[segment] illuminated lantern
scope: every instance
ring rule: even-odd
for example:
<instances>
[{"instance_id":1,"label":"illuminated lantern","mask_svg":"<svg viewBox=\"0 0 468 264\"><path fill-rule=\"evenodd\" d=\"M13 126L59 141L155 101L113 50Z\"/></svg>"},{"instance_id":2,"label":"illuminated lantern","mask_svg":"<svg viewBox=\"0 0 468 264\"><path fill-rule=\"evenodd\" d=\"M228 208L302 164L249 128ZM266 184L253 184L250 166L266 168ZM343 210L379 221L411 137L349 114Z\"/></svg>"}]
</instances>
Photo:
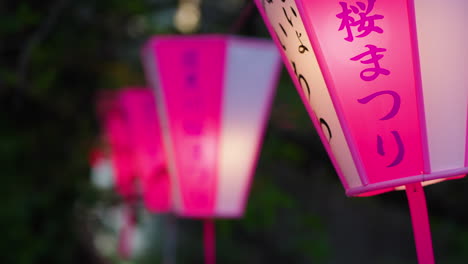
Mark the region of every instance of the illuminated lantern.
<instances>
[{"instance_id":1,"label":"illuminated lantern","mask_svg":"<svg viewBox=\"0 0 468 264\"><path fill-rule=\"evenodd\" d=\"M467 87L468 77L464 72L468 53L463 46L467 40L464 28L464 17L468 4L460 0L435 1L426 0L255 0L271 34L282 53L285 64L318 131L328 153L349 196L368 196L396 189L406 188L413 220L413 226L419 263L434 263L425 199L422 186L466 173L466 131L468 91Z\"/></svg>"},{"instance_id":2,"label":"illuminated lantern","mask_svg":"<svg viewBox=\"0 0 468 264\"><path fill-rule=\"evenodd\" d=\"M168 212L171 208L169 192L169 177L166 172L165 158L162 147L162 140L153 91L149 89L137 87L123 88L115 93L104 93L99 97L98 110L104 133L104 137L109 146L115 180L115 190L124 198L125 204L123 210L123 224L119 236L118 250L122 257L129 258L132 253L132 245L136 222L136 212L135 203L140 195L143 197L144 204L149 211L155 213ZM93 157L95 172L105 172L106 156L95 151Z\"/></svg>"},{"instance_id":3,"label":"illuminated lantern","mask_svg":"<svg viewBox=\"0 0 468 264\"><path fill-rule=\"evenodd\" d=\"M148 42L143 51L143 58L146 74L152 87L156 90L157 105L160 115L172 186L172 195L175 212L180 216L198 218L237 218L242 216L262 137L280 67L280 58L275 46L271 41L215 35L210 36L177 36L155 37ZM213 225L206 225L206 233L213 234Z\"/></svg>"},{"instance_id":4,"label":"illuminated lantern","mask_svg":"<svg viewBox=\"0 0 468 264\"><path fill-rule=\"evenodd\" d=\"M123 89L119 93L119 105L125 120L126 127L128 131L136 166L136 172L140 178L141 190L144 202L147 209L152 212L159 213L166 212L171 209L171 205L169 193L170 188L169 183L169 177L167 174L164 151L163 152L159 120L157 115L154 94L151 89L135 87Z\"/></svg>"},{"instance_id":5,"label":"illuminated lantern","mask_svg":"<svg viewBox=\"0 0 468 264\"><path fill-rule=\"evenodd\" d=\"M131 203L135 200L138 195L136 185L137 170L135 164L134 152L133 149L128 128L122 111L120 105L117 93L108 92L100 94L97 107L98 114L103 132L103 136L109 148L109 155L112 161L115 180L114 187L118 194L122 196L124 200Z\"/></svg>"},{"instance_id":6,"label":"illuminated lantern","mask_svg":"<svg viewBox=\"0 0 468 264\"><path fill-rule=\"evenodd\" d=\"M135 158L128 128L119 102L118 95L114 93L107 92L100 94L97 109L103 132L103 138L106 142L109 149L109 154L105 154L108 151L94 150L91 165L95 172L102 171L102 166L105 165L109 155L112 163L112 167L111 172L114 177L114 187L116 191L124 200L124 208L122 212L123 224L119 233L118 246L118 252L123 258L127 259L131 256L132 240L133 232L135 228L136 209L134 205L138 196L138 191L136 187L137 168L135 162Z\"/></svg>"}]
</instances>

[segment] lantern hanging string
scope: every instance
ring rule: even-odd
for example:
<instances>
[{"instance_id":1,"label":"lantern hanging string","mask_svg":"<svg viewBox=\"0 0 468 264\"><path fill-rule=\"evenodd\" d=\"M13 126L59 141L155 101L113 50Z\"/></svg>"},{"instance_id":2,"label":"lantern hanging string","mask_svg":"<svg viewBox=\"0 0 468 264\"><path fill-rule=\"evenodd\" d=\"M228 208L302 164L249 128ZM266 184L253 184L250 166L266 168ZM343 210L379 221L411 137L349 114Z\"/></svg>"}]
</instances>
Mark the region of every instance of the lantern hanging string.
<instances>
[{"instance_id":1,"label":"lantern hanging string","mask_svg":"<svg viewBox=\"0 0 468 264\"><path fill-rule=\"evenodd\" d=\"M254 1L249 1L245 7L242 10L240 14L236 20L232 25L229 31L230 34L235 34L239 32L245 24L246 22L250 17L253 11L255 6Z\"/></svg>"},{"instance_id":2,"label":"lantern hanging string","mask_svg":"<svg viewBox=\"0 0 468 264\"><path fill-rule=\"evenodd\" d=\"M216 247L215 228L215 224L213 219L205 219L203 223L204 243L205 264L215 264L216 262Z\"/></svg>"},{"instance_id":3,"label":"lantern hanging string","mask_svg":"<svg viewBox=\"0 0 468 264\"><path fill-rule=\"evenodd\" d=\"M428 218L428 214L425 196L423 188L420 182L406 185L406 192L408 199L415 241L418 260L419 264L435 264L431 235L430 226Z\"/></svg>"}]
</instances>

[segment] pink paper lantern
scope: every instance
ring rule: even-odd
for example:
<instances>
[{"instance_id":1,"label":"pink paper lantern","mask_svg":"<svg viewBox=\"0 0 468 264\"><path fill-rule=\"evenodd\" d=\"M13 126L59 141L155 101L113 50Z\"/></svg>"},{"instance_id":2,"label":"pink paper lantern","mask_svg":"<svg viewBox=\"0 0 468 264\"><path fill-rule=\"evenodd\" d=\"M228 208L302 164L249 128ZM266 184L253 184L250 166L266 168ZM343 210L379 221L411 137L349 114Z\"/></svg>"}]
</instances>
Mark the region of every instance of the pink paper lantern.
<instances>
[{"instance_id":1,"label":"pink paper lantern","mask_svg":"<svg viewBox=\"0 0 468 264\"><path fill-rule=\"evenodd\" d=\"M136 172L140 178L142 196L147 209L152 212L158 213L167 212L171 209L170 188L169 177L167 173L165 155L162 146L162 137L160 129L159 119L157 115L155 101L153 91L149 89L136 87L119 90L119 103L129 135L130 142L135 160Z\"/></svg>"},{"instance_id":2,"label":"pink paper lantern","mask_svg":"<svg viewBox=\"0 0 468 264\"><path fill-rule=\"evenodd\" d=\"M155 37L148 42L143 51L143 58L146 74L152 87L155 88L158 110L160 114L172 185L172 195L175 211L179 216L202 218L224 217L233 218L242 216L262 137L280 67L279 55L273 43L263 40L213 35L215 36L175 36Z\"/></svg>"},{"instance_id":3,"label":"pink paper lantern","mask_svg":"<svg viewBox=\"0 0 468 264\"><path fill-rule=\"evenodd\" d=\"M118 96L115 93L107 92L100 95L97 106L98 114L103 130L103 135L108 144L110 156L112 162L115 178L115 182L114 186L118 194L120 194L126 201L131 202L137 198L138 194L136 184L137 169L135 165L134 151L132 145L128 128L126 124L124 116L119 104Z\"/></svg>"},{"instance_id":4,"label":"pink paper lantern","mask_svg":"<svg viewBox=\"0 0 468 264\"><path fill-rule=\"evenodd\" d=\"M466 134L468 95L468 77L464 72L468 54L463 45L468 41L464 29L464 19L468 3L460 0L437 1L427 0L336 0L255 0L271 34L280 49L287 68L317 129L348 195L353 196L365 196L406 187L410 202L420 263L433 263L430 235L427 220L414 218L427 214L421 185L452 178L468 172L467 163Z\"/></svg>"},{"instance_id":5,"label":"pink paper lantern","mask_svg":"<svg viewBox=\"0 0 468 264\"><path fill-rule=\"evenodd\" d=\"M92 152L91 167L98 166L109 158L112 162L114 181L114 187L116 191L124 199L124 209L123 214L124 222L119 232L118 245L117 251L123 259L128 259L132 254L131 250L133 243L133 231L135 228L136 209L135 204L139 195L137 184L138 169L136 165L135 154L134 148L131 141L128 127L118 94L119 93L103 92L100 95L97 105L98 114L103 131L103 137L107 144L109 151L96 150Z\"/></svg>"}]
</instances>

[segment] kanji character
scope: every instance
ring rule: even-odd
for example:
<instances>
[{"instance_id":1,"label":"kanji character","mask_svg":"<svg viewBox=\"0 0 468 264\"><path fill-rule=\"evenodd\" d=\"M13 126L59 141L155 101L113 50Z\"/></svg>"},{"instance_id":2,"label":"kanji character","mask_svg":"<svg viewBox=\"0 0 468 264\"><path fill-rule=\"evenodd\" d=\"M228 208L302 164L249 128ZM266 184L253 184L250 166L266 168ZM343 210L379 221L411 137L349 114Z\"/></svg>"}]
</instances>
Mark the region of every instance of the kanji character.
<instances>
[{"instance_id":1,"label":"kanji character","mask_svg":"<svg viewBox=\"0 0 468 264\"><path fill-rule=\"evenodd\" d=\"M346 28L348 35L345 39L351 43L354 39L353 33L352 31L352 27L357 27L357 31L362 34L360 34L355 37L361 38L366 36L373 32L376 32L380 34L383 33L383 29L375 25L375 21L385 17L382 15L369 15L374 8L375 0L368 0L367 6L362 2L356 2L357 7L352 5L348 7L348 3L344 2L339 2L343 11L335 16L341 19L341 23L340 28L337 30L340 31ZM350 15L353 13L359 15L359 19L355 19Z\"/></svg>"},{"instance_id":2,"label":"kanji character","mask_svg":"<svg viewBox=\"0 0 468 264\"><path fill-rule=\"evenodd\" d=\"M352 27L357 27L357 31L362 34L360 34L355 37L364 37L368 35L372 32L383 33L383 29L375 25L375 21L385 18L383 17L385 16L377 14L375 15L370 15L370 12L373 10L376 0L368 0L368 4L361 2L356 2L357 7L352 5L348 7L348 3L344 2L338 2L342 8L342 12L336 15L336 17L342 20L342 21L338 30L340 31L346 29L348 36L344 39L350 42L354 41L354 36L352 31ZM355 19L352 15L353 14L359 15L359 19Z\"/></svg>"}]
</instances>

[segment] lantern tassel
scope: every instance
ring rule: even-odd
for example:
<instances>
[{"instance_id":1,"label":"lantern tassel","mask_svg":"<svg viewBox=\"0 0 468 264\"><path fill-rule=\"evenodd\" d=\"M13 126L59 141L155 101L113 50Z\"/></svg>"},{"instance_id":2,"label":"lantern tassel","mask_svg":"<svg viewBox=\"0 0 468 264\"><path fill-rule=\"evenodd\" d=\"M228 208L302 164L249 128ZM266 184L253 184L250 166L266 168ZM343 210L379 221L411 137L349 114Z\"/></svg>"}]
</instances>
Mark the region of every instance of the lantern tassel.
<instances>
[{"instance_id":1,"label":"lantern tassel","mask_svg":"<svg viewBox=\"0 0 468 264\"><path fill-rule=\"evenodd\" d=\"M204 222L204 246L205 260L205 264L215 264L216 260L216 251L215 230L215 225L214 220L210 219L205 219Z\"/></svg>"},{"instance_id":2,"label":"lantern tassel","mask_svg":"<svg viewBox=\"0 0 468 264\"><path fill-rule=\"evenodd\" d=\"M428 218L428 214L425 196L424 191L422 186L420 182L406 185L406 192L408 199L415 241L418 260L419 264L435 264L431 235L430 226Z\"/></svg>"}]
</instances>

